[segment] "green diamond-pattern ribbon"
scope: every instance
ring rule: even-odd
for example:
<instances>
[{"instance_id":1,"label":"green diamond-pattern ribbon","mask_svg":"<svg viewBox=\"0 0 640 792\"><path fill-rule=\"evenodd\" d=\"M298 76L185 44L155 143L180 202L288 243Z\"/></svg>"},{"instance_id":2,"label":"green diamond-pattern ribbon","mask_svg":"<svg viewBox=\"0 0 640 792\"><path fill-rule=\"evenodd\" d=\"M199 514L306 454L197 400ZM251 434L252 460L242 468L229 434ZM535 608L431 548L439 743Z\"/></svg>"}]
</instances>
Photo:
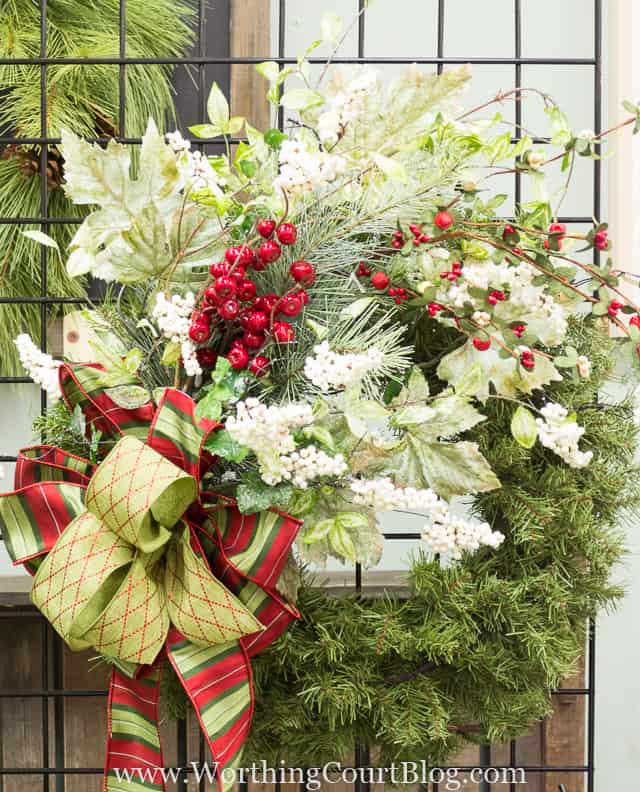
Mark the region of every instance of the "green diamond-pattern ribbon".
<instances>
[{"instance_id":1,"label":"green diamond-pattern ribbon","mask_svg":"<svg viewBox=\"0 0 640 792\"><path fill-rule=\"evenodd\" d=\"M171 622L190 642L203 647L227 642L263 630L263 626L236 596L212 575L207 563L192 547L191 529L181 518L198 494L197 480L133 436L123 436L98 467L87 488L85 504L87 510L72 521L40 565L33 584L32 600L74 650L92 646L101 652L121 661L152 664L164 645Z\"/></svg>"}]
</instances>

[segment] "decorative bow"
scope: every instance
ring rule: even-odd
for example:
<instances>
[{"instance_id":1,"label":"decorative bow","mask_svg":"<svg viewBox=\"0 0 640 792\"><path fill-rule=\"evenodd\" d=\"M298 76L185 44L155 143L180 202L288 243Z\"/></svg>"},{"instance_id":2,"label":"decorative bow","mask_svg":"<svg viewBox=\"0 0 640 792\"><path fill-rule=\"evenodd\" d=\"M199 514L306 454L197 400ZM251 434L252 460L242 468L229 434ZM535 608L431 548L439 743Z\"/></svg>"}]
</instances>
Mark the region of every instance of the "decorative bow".
<instances>
[{"instance_id":1,"label":"decorative bow","mask_svg":"<svg viewBox=\"0 0 640 792\"><path fill-rule=\"evenodd\" d=\"M35 576L30 597L73 651L93 646L114 662L109 693L105 790L164 789L157 711L163 657L167 657L192 702L218 770L218 783L222 790L223 769L236 764L250 728L253 706L250 658L273 641L298 614L275 589L300 523L273 510L247 517L232 506L209 510L199 482L213 460L203 449L207 435L219 425L195 419L195 403L187 394L167 387L158 402L133 409L119 407L101 387L100 366L62 366L59 371L63 396L71 410L79 405L87 421L112 448L99 466L51 445L22 449L16 465L14 492L0 496L0 528L15 564L24 564Z\"/></svg>"}]
</instances>

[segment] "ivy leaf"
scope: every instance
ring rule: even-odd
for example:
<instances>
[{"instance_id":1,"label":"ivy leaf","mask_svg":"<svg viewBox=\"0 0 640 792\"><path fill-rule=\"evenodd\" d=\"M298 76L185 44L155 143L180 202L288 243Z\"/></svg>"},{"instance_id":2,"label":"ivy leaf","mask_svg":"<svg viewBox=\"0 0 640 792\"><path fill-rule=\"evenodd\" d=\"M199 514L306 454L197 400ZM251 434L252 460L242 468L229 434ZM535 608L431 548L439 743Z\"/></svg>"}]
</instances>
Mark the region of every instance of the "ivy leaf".
<instances>
[{"instance_id":1,"label":"ivy leaf","mask_svg":"<svg viewBox=\"0 0 640 792\"><path fill-rule=\"evenodd\" d=\"M112 140L105 149L96 145L92 145L73 133L63 129L61 149L65 163L65 193L76 204L97 204L103 207L121 207L126 203L128 191L131 157L129 148Z\"/></svg>"},{"instance_id":2,"label":"ivy leaf","mask_svg":"<svg viewBox=\"0 0 640 792\"><path fill-rule=\"evenodd\" d=\"M232 462L242 462L249 453L249 449L235 441L226 429L222 429L210 434L205 444L205 449L222 458Z\"/></svg>"},{"instance_id":3,"label":"ivy leaf","mask_svg":"<svg viewBox=\"0 0 640 792\"><path fill-rule=\"evenodd\" d=\"M534 415L524 406L520 405L514 413L511 420L511 433L515 440L523 447L529 449L535 445L537 438L537 428Z\"/></svg>"},{"instance_id":4,"label":"ivy leaf","mask_svg":"<svg viewBox=\"0 0 640 792\"><path fill-rule=\"evenodd\" d=\"M195 136L199 138L206 138L204 139L214 138L220 135L220 128L212 124L200 124L189 127L189 131Z\"/></svg>"},{"instance_id":5,"label":"ivy leaf","mask_svg":"<svg viewBox=\"0 0 640 792\"><path fill-rule=\"evenodd\" d=\"M196 404L195 415L197 420L206 419L216 421L222 416L223 400L219 398L218 394L213 390L205 394L205 396Z\"/></svg>"},{"instance_id":6,"label":"ivy leaf","mask_svg":"<svg viewBox=\"0 0 640 792\"><path fill-rule=\"evenodd\" d=\"M109 250L109 259L119 281L123 283L134 283L161 276L172 263L171 249L163 214L156 204L148 204L136 217L129 229L122 232L121 236L112 243Z\"/></svg>"},{"instance_id":7,"label":"ivy leaf","mask_svg":"<svg viewBox=\"0 0 640 792\"><path fill-rule=\"evenodd\" d=\"M280 99L280 104L287 109L298 111L304 111L324 104L324 97L319 92L304 88L287 90Z\"/></svg>"},{"instance_id":8,"label":"ivy leaf","mask_svg":"<svg viewBox=\"0 0 640 792\"><path fill-rule=\"evenodd\" d=\"M387 456L383 471L405 486L412 486L420 489L431 487L437 494L446 499L454 496L487 491L500 487L500 483L476 443L465 441L453 443L441 442L426 442L414 433L408 431L404 438Z\"/></svg>"},{"instance_id":9,"label":"ivy leaf","mask_svg":"<svg viewBox=\"0 0 640 792\"><path fill-rule=\"evenodd\" d=\"M308 545L315 544L328 536L335 526L335 518L327 518L314 523L310 529L311 530L306 531L303 538L303 542Z\"/></svg>"},{"instance_id":10,"label":"ivy leaf","mask_svg":"<svg viewBox=\"0 0 640 792\"><path fill-rule=\"evenodd\" d=\"M241 513L246 514L263 511L275 506L285 506L294 493L293 485L284 482L275 486L270 486L263 482L257 473L251 473L244 477L242 483L238 485L236 494L237 506Z\"/></svg>"},{"instance_id":11,"label":"ivy leaf","mask_svg":"<svg viewBox=\"0 0 640 792\"><path fill-rule=\"evenodd\" d=\"M21 232L23 236L36 242L44 246L55 249L60 258L60 251L59 246L55 239L54 239L42 231L33 229L34 230L26 230Z\"/></svg>"},{"instance_id":12,"label":"ivy leaf","mask_svg":"<svg viewBox=\"0 0 640 792\"><path fill-rule=\"evenodd\" d=\"M207 101L207 112L209 119L214 126L221 130L225 129L229 122L229 106L226 97L216 82L213 82Z\"/></svg>"},{"instance_id":13,"label":"ivy leaf","mask_svg":"<svg viewBox=\"0 0 640 792\"><path fill-rule=\"evenodd\" d=\"M476 351L469 340L465 345L444 357L437 368L437 375L455 387L462 381L471 368L477 365L481 368L482 376L473 395L483 402L488 398L490 383L494 384L497 394L514 397L520 392L528 394L554 381L561 381L562 377L549 359L541 355L536 355L534 369L526 372L512 355L508 355L503 358L493 347L483 352Z\"/></svg>"}]
</instances>

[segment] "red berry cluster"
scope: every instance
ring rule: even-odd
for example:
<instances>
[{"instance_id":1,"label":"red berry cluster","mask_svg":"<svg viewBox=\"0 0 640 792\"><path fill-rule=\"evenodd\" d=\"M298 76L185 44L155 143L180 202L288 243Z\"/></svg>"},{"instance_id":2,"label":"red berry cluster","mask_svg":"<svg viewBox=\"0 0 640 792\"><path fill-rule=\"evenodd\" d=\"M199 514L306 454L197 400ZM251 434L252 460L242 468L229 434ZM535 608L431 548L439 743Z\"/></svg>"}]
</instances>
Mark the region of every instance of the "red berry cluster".
<instances>
[{"instance_id":1,"label":"red berry cluster","mask_svg":"<svg viewBox=\"0 0 640 792\"><path fill-rule=\"evenodd\" d=\"M447 271L440 272L440 278L449 280L450 281L455 281L462 276L462 264L458 261L453 261L451 266L451 270Z\"/></svg>"},{"instance_id":2,"label":"red berry cluster","mask_svg":"<svg viewBox=\"0 0 640 792\"><path fill-rule=\"evenodd\" d=\"M535 366L535 360L534 353L530 350L526 349L521 351L520 356L520 364L527 370L533 370Z\"/></svg>"},{"instance_id":3,"label":"red berry cluster","mask_svg":"<svg viewBox=\"0 0 640 792\"><path fill-rule=\"evenodd\" d=\"M613 317L617 317L618 313L625 305L617 300L612 300L609 304L607 310L609 316Z\"/></svg>"},{"instance_id":4,"label":"red berry cluster","mask_svg":"<svg viewBox=\"0 0 640 792\"><path fill-rule=\"evenodd\" d=\"M214 281L204 290L201 307L193 315L188 335L195 344L204 344L209 340L215 326L227 323L226 328L243 332L232 341L226 356L234 369L247 368L258 377L266 373L270 361L266 356L255 354L271 339L278 343L291 343L295 337L295 330L288 321L276 319L280 315L290 318L296 316L310 300L305 287L311 286L316 279L313 264L303 260L292 262L289 272L296 285L283 294L257 294L256 283L247 276L247 270L262 271L281 256L281 245L293 245L297 238L297 228L291 223L276 224L274 220L260 220L257 225L257 231L264 240L256 250L247 245L227 248L223 261L213 263L209 269ZM202 348L197 351L198 361L206 368L214 367L218 355L210 348ZM274 233L278 241L272 238Z\"/></svg>"},{"instance_id":5,"label":"red berry cluster","mask_svg":"<svg viewBox=\"0 0 640 792\"><path fill-rule=\"evenodd\" d=\"M423 233L421 226L417 224L413 223L409 225L409 230L413 236L412 242L416 247L422 244L425 244L431 241L431 237ZM394 232L391 244L394 249L400 249L404 247L406 241L406 237L402 230L398 230Z\"/></svg>"},{"instance_id":6,"label":"red berry cluster","mask_svg":"<svg viewBox=\"0 0 640 792\"><path fill-rule=\"evenodd\" d=\"M607 250L608 244L608 234L607 230L601 230L594 233L593 237L593 241L594 247L601 251Z\"/></svg>"},{"instance_id":7,"label":"red berry cluster","mask_svg":"<svg viewBox=\"0 0 640 792\"><path fill-rule=\"evenodd\" d=\"M379 271L371 274L371 270L364 265L361 261L356 272L359 277L370 277L371 286L379 291L386 291L389 296L394 298L396 303L399 304L409 299L406 289L401 287L390 287L390 279L386 273Z\"/></svg>"},{"instance_id":8,"label":"red berry cluster","mask_svg":"<svg viewBox=\"0 0 640 792\"><path fill-rule=\"evenodd\" d=\"M487 299L488 303L494 306L499 302L506 300L506 296L504 292L500 290L494 290L489 293Z\"/></svg>"}]
</instances>

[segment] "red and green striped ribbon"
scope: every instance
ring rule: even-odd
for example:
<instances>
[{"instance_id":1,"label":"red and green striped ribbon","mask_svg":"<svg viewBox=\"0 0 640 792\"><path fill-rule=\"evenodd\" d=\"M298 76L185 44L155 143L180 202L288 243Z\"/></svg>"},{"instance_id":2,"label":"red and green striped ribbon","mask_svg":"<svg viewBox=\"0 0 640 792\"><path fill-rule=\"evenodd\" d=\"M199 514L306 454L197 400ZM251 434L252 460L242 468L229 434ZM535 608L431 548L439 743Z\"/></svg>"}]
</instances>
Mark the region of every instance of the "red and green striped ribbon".
<instances>
[{"instance_id":1,"label":"red and green striped ribbon","mask_svg":"<svg viewBox=\"0 0 640 792\"><path fill-rule=\"evenodd\" d=\"M164 789L160 743L156 726L161 657L167 657L181 681L193 705L217 767L224 769L238 762L251 725L253 702L250 658L274 640L298 614L275 589L300 522L273 510L246 517L230 501L225 509L210 510L199 498L190 508L181 529L185 536L168 555L170 613L178 614L186 625L204 626L200 604L188 601L191 596L200 598L199 590L182 585L185 572L198 579L203 593L213 579L227 598L206 600L214 620L216 606L245 613L264 629L248 634L247 626L232 640L222 637L211 645L183 633L172 623L161 651L152 665L136 665L121 654L115 657L109 699L109 724L104 789L110 792L135 792ZM102 467L51 446L37 446L22 450L16 468L15 490L0 497L0 527L12 559L33 571L40 567L36 581L48 572L50 552L66 545L80 547L80 557L55 568L63 577L84 564L79 534L71 543L66 532L82 522L91 505L85 494L88 485L94 493ZM104 392L99 365L63 365L59 371L64 400L70 408L81 407L89 430L98 430L113 449L122 447L122 438L132 436L198 482L214 460L203 448L207 435L218 427L214 422L195 419L195 402L185 393L167 388L155 406L151 401L135 410L120 407ZM143 576L138 560L133 565ZM134 533L125 541L137 541ZM97 634L94 626L86 635Z\"/></svg>"}]
</instances>

